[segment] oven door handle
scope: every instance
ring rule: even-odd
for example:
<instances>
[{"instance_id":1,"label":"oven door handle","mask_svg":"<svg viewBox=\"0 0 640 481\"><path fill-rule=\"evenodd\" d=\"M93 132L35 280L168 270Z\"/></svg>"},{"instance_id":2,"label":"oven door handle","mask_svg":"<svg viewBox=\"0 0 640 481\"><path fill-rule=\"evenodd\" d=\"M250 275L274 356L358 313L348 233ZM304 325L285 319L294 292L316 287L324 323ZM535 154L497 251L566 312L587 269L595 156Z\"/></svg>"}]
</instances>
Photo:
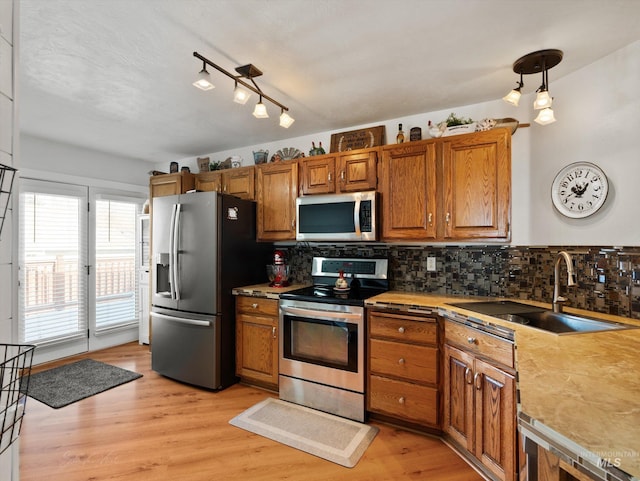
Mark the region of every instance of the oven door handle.
<instances>
[{"instance_id":1,"label":"oven door handle","mask_svg":"<svg viewBox=\"0 0 640 481\"><path fill-rule=\"evenodd\" d=\"M341 312L320 310L318 309L309 309L293 307L287 307L280 307L285 316L287 314L310 318L324 318L342 320L353 320L357 321L362 319L362 315L358 313Z\"/></svg>"}]
</instances>

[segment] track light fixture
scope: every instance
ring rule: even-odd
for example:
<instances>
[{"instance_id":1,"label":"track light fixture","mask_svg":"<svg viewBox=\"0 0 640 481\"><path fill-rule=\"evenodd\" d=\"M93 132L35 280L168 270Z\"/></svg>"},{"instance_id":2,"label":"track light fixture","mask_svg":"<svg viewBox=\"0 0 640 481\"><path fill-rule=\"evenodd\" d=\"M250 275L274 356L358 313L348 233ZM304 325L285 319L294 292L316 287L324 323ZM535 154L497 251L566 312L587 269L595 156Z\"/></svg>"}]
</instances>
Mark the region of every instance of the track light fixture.
<instances>
[{"instance_id":1,"label":"track light fixture","mask_svg":"<svg viewBox=\"0 0 640 481\"><path fill-rule=\"evenodd\" d=\"M518 59L513 65L513 71L521 76L517 88L513 90L503 98L504 101L517 107L521 94L521 90L524 85L523 80L523 74L529 74L542 73L542 84L537 90L536 98L533 105L535 110L541 110L535 120L538 124L545 125L555 122L554 112L551 108L553 99L548 92L548 70L559 64L563 57L563 51L555 49L548 49L530 53Z\"/></svg>"},{"instance_id":2,"label":"track light fixture","mask_svg":"<svg viewBox=\"0 0 640 481\"><path fill-rule=\"evenodd\" d=\"M193 52L194 56L203 61L203 68L193 85L203 90L208 90L214 87L209 80L209 74L205 67L208 65L214 68L223 74L234 80L235 84L233 98L234 102L245 105L252 93L259 95L259 101L254 108L253 115L257 118L267 118L269 117L266 107L262 101L263 98L269 101L281 109L280 122L280 126L286 128L290 127L295 120L287 113L289 109L284 105L265 94L255 82L254 77L262 76L262 72L258 68L251 64L242 66L235 69L239 75L234 75L214 63L197 52ZM245 78L249 80L251 84L243 80Z\"/></svg>"}]
</instances>

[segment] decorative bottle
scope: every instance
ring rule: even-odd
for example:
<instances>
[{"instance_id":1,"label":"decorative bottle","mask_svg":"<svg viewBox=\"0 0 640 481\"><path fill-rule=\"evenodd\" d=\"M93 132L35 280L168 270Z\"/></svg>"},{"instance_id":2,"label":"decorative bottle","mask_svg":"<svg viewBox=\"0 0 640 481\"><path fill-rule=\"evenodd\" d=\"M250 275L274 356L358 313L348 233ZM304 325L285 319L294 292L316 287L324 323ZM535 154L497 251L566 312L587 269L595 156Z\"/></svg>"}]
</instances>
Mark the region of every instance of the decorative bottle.
<instances>
[{"instance_id":1,"label":"decorative bottle","mask_svg":"<svg viewBox=\"0 0 640 481\"><path fill-rule=\"evenodd\" d=\"M399 126L398 131L396 138L396 143L401 144L399 143L403 143L405 139L405 135L403 129L402 130L402 125L400 122Z\"/></svg>"}]
</instances>

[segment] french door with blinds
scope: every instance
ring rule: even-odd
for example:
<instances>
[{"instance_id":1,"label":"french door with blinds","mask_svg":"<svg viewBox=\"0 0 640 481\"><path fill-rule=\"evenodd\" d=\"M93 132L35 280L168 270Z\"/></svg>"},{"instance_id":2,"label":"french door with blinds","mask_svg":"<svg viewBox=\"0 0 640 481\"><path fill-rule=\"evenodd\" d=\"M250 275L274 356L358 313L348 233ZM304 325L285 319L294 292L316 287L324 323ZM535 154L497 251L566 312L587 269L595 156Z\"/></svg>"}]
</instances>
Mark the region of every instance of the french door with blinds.
<instances>
[{"instance_id":1,"label":"french door with blinds","mask_svg":"<svg viewBox=\"0 0 640 481\"><path fill-rule=\"evenodd\" d=\"M144 199L82 186L27 179L22 179L20 191L20 261L19 332L20 342L37 345L35 363L131 341L137 339L139 310L136 237L137 218Z\"/></svg>"}]
</instances>

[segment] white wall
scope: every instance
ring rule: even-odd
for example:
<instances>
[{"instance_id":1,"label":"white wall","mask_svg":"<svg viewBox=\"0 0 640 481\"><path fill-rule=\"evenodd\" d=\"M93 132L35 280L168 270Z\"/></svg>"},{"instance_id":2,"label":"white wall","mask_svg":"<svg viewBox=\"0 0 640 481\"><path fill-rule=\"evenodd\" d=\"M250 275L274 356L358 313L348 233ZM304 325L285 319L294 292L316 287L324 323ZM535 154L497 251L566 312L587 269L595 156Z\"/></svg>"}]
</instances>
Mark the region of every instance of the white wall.
<instances>
[{"instance_id":1,"label":"white wall","mask_svg":"<svg viewBox=\"0 0 640 481\"><path fill-rule=\"evenodd\" d=\"M6 166L19 167L18 163L17 146L15 141L16 111L16 70L18 51L16 42L19 36L17 28L18 8L17 2L7 1L0 1L0 163ZM15 281L17 272L12 259L16 250L15 241L15 232L12 227L13 212L9 210L0 238L0 298L0 343L13 343L13 313L17 304ZM16 441L0 455L0 479L10 481L19 481L19 442ZM4 208L3 202L0 202L0 216ZM6 184L2 187L8 189Z\"/></svg>"},{"instance_id":2,"label":"white wall","mask_svg":"<svg viewBox=\"0 0 640 481\"><path fill-rule=\"evenodd\" d=\"M141 187L148 190L149 178L149 172L152 168L152 164L141 160L119 157L101 152L21 134L20 138L21 160L21 176L35 176L42 179L67 179L71 182L73 178L83 179L84 183L88 178L92 185L100 184L104 186L108 184L121 186L128 185L135 186L135 190L139 191Z\"/></svg>"},{"instance_id":3,"label":"white wall","mask_svg":"<svg viewBox=\"0 0 640 481\"><path fill-rule=\"evenodd\" d=\"M512 142L512 245L601 245L605 246L640 245L640 223L634 221L632 208L637 204L636 183L640 177L640 140L640 98L637 94L637 87L640 83L640 42L636 42L592 64L561 79L555 80L551 69L549 90L554 99L553 107L558 122L542 127L532 121L536 115L531 106L540 78L525 76L524 94L517 109L499 100L357 126L341 130L350 130L385 124L388 143L393 143L399 122L407 134L412 126L422 127L424 138L428 138L426 127L428 121L437 122L444 120L450 112L475 119L512 117L532 127L517 129ZM604 207L591 217L584 219L567 219L554 210L550 196L551 184L557 172L566 165L580 160L585 160L601 165L608 177L611 191ZM283 141L199 155L209 156L212 161L221 161L232 155L241 155L244 166L253 164L253 150L268 149L270 156L276 151L285 147L295 147L307 153L313 142L322 142L327 152L333 130ZM197 172L196 156L177 160L181 166L188 165L193 172ZM156 169L168 171L168 165L157 164ZM505 84L505 94L513 86Z\"/></svg>"},{"instance_id":4,"label":"white wall","mask_svg":"<svg viewBox=\"0 0 640 481\"><path fill-rule=\"evenodd\" d=\"M640 174L640 98L637 93L640 82L640 40L564 78L554 81L552 69L549 90L554 99L553 108L558 122L544 127L535 125L532 129L531 170L531 193L529 215L530 231L529 244L547 244L640 246L640 223L637 215ZM568 219L557 213L550 200L550 187L557 172L566 165L577 161L588 161L599 165L607 175L610 187L607 201L599 212L586 219Z\"/></svg>"}]
</instances>

